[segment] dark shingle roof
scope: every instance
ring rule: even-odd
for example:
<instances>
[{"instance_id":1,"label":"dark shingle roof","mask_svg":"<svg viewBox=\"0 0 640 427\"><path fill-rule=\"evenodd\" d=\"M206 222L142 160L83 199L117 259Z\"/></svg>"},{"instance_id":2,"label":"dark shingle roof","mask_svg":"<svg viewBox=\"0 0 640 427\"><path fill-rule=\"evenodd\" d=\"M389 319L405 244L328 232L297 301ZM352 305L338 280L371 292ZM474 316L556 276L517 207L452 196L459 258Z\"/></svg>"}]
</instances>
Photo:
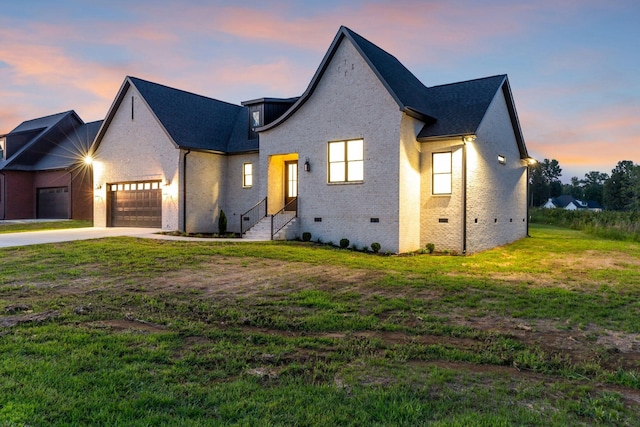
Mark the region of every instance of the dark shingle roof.
<instances>
[{"instance_id":1,"label":"dark shingle roof","mask_svg":"<svg viewBox=\"0 0 640 427\"><path fill-rule=\"evenodd\" d=\"M277 120L257 130L262 131L273 128L284 122L296 112L313 93L340 44L346 37L355 47L397 103L401 111L424 122L425 125L417 137L422 143L431 139L475 134L496 94L502 90L507 102L507 107L520 153L521 159L528 157L506 74L429 88L424 85L405 67L393 56L348 28L342 26L333 41L305 92L291 108Z\"/></svg>"},{"instance_id":2,"label":"dark shingle roof","mask_svg":"<svg viewBox=\"0 0 640 427\"><path fill-rule=\"evenodd\" d=\"M248 141L248 113L246 108L210 98L161 85L133 77L128 78L140 93L148 105L174 141L179 147L202 150L207 150L223 152L257 149L257 140ZM243 132L239 132L235 128L242 128Z\"/></svg>"},{"instance_id":3,"label":"dark shingle roof","mask_svg":"<svg viewBox=\"0 0 640 427\"><path fill-rule=\"evenodd\" d=\"M100 125L101 121L85 124L73 110L23 122L7 135L7 144L14 144L19 148L11 153L9 158L0 163L0 169L11 170L31 171L61 169L70 167L79 161L87 154Z\"/></svg>"},{"instance_id":4,"label":"dark shingle roof","mask_svg":"<svg viewBox=\"0 0 640 427\"><path fill-rule=\"evenodd\" d=\"M435 122L426 124L418 135L417 139L475 134L491 103L505 81L505 74L491 77L444 85L429 88L427 96L432 110L437 118Z\"/></svg>"},{"instance_id":5,"label":"dark shingle roof","mask_svg":"<svg viewBox=\"0 0 640 427\"><path fill-rule=\"evenodd\" d=\"M407 109L415 111L421 115L433 117L433 109L428 94L429 89L421 82L403 65L393 56L348 28L343 26L338 33L343 33L350 38L365 60L377 75L403 111Z\"/></svg>"}]
</instances>

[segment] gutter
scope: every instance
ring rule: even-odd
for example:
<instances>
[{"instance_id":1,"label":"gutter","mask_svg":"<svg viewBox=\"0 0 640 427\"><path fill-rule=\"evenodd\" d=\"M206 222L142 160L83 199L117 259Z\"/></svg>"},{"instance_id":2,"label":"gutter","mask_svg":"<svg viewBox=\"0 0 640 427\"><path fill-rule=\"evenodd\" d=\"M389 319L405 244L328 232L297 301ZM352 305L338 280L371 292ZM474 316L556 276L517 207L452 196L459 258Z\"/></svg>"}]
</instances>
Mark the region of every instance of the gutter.
<instances>
[{"instance_id":1,"label":"gutter","mask_svg":"<svg viewBox=\"0 0 640 427\"><path fill-rule=\"evenodd\" d=\"M182 222L182 232L186 233L187 205L187 199L186 201L187 191L187 156L191 153L191 149L187 149L183 157L183 175L182 184L183 202L182 217L183 215Z\"/></svg>"}]
</instances>

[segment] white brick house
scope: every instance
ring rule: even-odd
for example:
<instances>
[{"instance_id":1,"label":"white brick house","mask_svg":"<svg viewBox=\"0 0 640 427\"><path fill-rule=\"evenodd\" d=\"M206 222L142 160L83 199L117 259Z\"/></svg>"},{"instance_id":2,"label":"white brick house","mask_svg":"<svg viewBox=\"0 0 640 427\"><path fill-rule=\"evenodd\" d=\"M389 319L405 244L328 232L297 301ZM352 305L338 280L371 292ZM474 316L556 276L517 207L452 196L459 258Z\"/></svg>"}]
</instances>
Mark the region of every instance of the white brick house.
<instances>
[{"instance_id":1,"label":"white brick house","mask_svg":"<svg viewBox=\"0 0 640 427\"><path fill-rule=\"evenodd\" d=\"M394 57L345 27L340 29L306 91L297 99L259 99L236 106L127 77L95 142L96 170L95 226L115 225L111 218L119 215L114 199L127 183L145 186L149 182L161 195L161 228L198 232L216 231L218 210L223 209L229 219L229 230L237 232L254 223L253 215L260 217L281 212L285 206L298 217L286 233L293 237L310 231L313 240L338 242L342 237L361 247L379 241L383 251L409 252L434 242L436 249L470 254L527 236L527 153L507 78L503 75L427 88ZM246 213L256 203L256 210Z\"/></svg>"}]
</instances>

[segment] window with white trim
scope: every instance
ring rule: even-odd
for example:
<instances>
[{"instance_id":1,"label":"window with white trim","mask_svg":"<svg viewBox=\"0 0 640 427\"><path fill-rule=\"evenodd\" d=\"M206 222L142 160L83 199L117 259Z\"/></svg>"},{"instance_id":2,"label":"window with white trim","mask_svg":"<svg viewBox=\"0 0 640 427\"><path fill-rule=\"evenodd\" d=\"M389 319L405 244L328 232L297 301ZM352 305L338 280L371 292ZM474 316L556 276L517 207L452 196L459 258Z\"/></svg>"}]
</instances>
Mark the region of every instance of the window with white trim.
<instances>
[{"instance_id":1,"label":"window with white trim","mask_svg":"<svg viewBox=\"0 0 640 427\"><path fill-rule=\"evenodd\" d=\"M4 138L0 138L0 160L5 160L6 146L6 139Z\"/></svg>"},{"instance_id":2,"label":"window with white trim","mask_svg":"<svg viewBox=\"0 0 640 427\"><path fill-rule=\"evenodd\" d=\"M353 182L362 182L364 179L364 146L363 139L355 139L357 140L335 141L328 143L328 183Z\"/></svg>"},{"instance_id":3,"label":"window with white trim","mask_svg":"<svg viewBox=\"0 0 640 427\"><path fill-rule=\"evenodd\" d=\"M444 152L440 153L432 153L432 172L433 176L432 181L433 185L432 192L435 195L440 195L451 194L452 190L452 152Z\"/></svg>"},{"instance_id":4,"label":"window with white trim","mask_svg":"<svg viewBox=\"0 0 640 427\"><path fill-rule=\"evenodd\" d=\"M252 187L253 182L253 178L252 163L244 163L243 166L243 187L246 188Z\"/></svg>"}]
</instances>

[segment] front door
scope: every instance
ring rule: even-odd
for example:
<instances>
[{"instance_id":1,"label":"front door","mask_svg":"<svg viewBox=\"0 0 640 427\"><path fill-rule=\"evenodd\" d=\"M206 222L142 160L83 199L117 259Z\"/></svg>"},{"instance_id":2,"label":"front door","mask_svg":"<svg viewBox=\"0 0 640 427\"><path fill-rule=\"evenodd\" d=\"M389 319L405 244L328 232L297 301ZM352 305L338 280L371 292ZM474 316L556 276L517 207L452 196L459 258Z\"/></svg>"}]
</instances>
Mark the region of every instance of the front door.
<instances>
[{"instance_id":1,"label":"front door","mask_svg":"<svg viewBox=\"0 0 640 427\"><path fill-rule=\"evenodd\" d=\"M285 202L286 210L291 211L297 211L298 183L298 161L297 160L293 161L285 161Z\"/></svg>"}]
</instances>

